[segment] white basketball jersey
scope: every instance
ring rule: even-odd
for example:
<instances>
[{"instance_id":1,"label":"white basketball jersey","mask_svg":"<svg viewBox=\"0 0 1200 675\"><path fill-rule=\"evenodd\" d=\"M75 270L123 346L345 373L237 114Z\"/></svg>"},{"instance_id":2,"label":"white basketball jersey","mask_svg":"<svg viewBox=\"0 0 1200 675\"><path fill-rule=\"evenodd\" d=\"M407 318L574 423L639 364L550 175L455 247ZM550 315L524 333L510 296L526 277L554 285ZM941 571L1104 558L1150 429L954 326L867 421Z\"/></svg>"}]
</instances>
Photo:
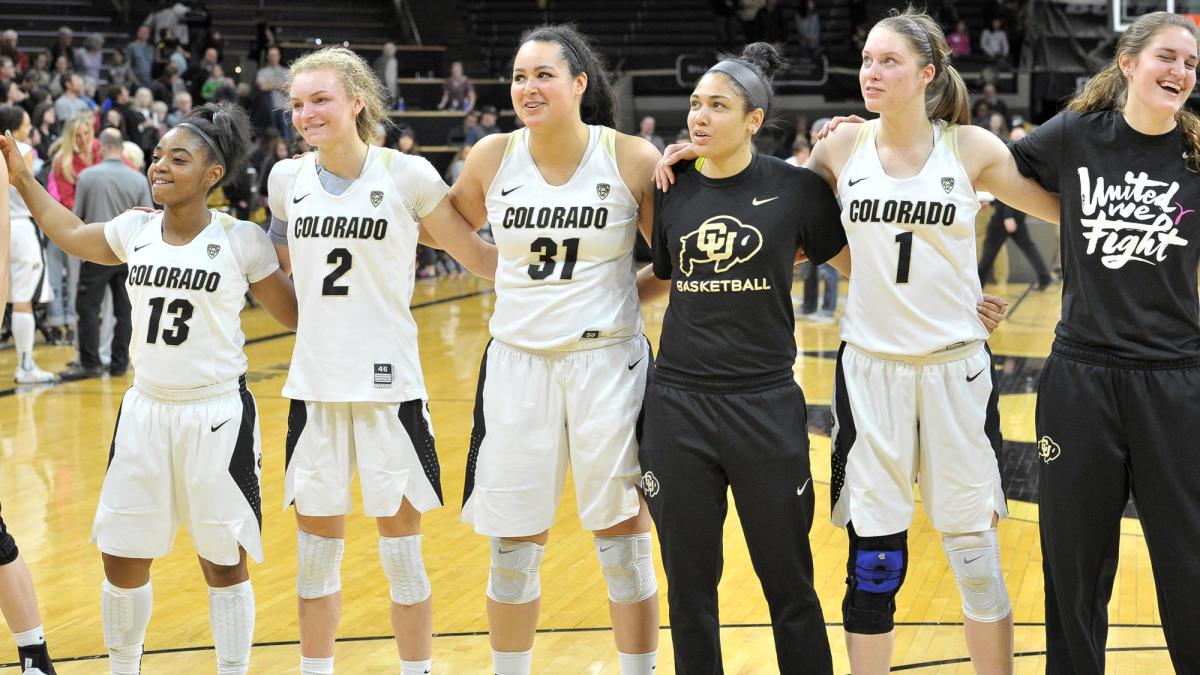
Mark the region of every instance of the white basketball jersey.
<instances>
[{"instance_id":1,"label":"white basketball jersey","mask_svg":"<svg viewBox=\"0 0 1200 675\"><path fill-rule=\"evenodd\" d=\"M919 174L907 179L894 179L885 173L876 150L877 120L862 125L855 147L838 180L838 194L853 263L848 300L841 326L842 340L876 353L916 356L927 354L963 341L985 339L989 336L976 314L976 304L982 294L976 263L975 225L979 202L957 152L955 127L934 122L934 147Z\"/></svg>"},{"instance_id":2,"label":"white basketball jersey","mask_svg":"<svg viewBox=\"0 0 1200 675\"><path fill-rule=\"evenodd\" d=\"M526 350L566 351L597 348L624 341L640 334L642 328L632 258L637 231L638 204L619 173L615 155L616 132L610 128L591 125L589 142L575 174L563 186L548 185L536 166L528 148L528 129L513 131L496 177L485 195L488 217L499 253L495 282L497 298L490 322L491 335L505 343Z\"/></svg>"},{"instance_id":3,"label":"white basketball jersey","mask_svg":"<svg viewBox=\"0 0 1200 675\"><path fill-rule=\"evenodd\" d=\"M10 215L12 219L25 218L31 218L31 213L23 199L20 195L15 186L9 185L9 201ZM33 148L29 145L17 140L17 146L19 154L23 157Z\"/></svg>"},{"instance_id":4,"label":"white basketball jersey","mask_svg":"<svg viewBox=\"0 0 1200 675\"><path fill-rule=\"evenodd\" d=\"M332 402L397 402L427 398L419 358L416 323L410 310L415 274L415 258L420 219L437 207L449 189L426 159L371 146L359 178L339 196L325 191L316 172L316 155L281 162L273 169L271 193L273 215L288 222L288 243L299 306L299 322L291 366L282 394L291 399Z\"/></svg>"},{"instance_id":5,"label":"white basketball jersey","mask_svg":"<svg viewBox=\"0 0 1200 675\"><path fill-rule=\"evenodd\" d=\"M255 224L211 210L211 223L184 246L165 243L162 234L163 214L130 211L104 224L106 240L119 259L128 263L127 289L132 308L131 363L138 379L161 389L187 390L235 380L248 369L240 317L249 285L265 278L280 267L275 252L265 232Z\"/></svg>"}]
</instances>

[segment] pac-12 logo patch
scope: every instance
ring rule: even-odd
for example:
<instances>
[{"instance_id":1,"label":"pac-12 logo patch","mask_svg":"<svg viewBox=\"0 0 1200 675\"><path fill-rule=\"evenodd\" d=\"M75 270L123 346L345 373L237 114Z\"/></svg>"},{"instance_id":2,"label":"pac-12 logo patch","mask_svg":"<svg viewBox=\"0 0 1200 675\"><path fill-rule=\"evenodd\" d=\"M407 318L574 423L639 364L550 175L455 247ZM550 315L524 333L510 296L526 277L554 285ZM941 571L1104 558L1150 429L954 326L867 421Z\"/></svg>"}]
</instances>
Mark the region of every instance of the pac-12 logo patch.
<instances>
[{"instance_id":1,"label":"pac-12 logo patch","mask_svg":"<svg viewBox=\"0 0 1200 675\"><path fill-rule=\"evenodd\" d=\"M641 486L646 497L649 498L655 497L658 493L660 489L660 484L657 478L651 471L647 471L642 477L641 482Z\"/></svg>"},{"instance_id":2,"label":"pac-12 logo patch","mask_svg":"<svg viewBox=\"0 0 1200 675\"><path fill-rule=\"evenodd\" d=\"M373 207L378 207L382 201L384 195L382 191L372 191L370 195L370 200Z\"/></svg>"},{"instance_id":3,"label":"pac-12 logo patch","mask_svg":"<svg viewBox=\"0 0 1200 675\"><path fill-rule=\"evenodd\" d=\"M1038 448L1039 456L1044 463L1048 463L1058 458L1061 454L1061 449L1059 445L1048 436L1044 435L1038 442Z\"/></svg>"},{"instance_id":4,"label":"pac-12 logo patch","mask_svg":"<svg viewBox=\"0 0 1200 675\"><path fill-rule=\"evenodd\" d=\"M943 189L946 193L950 193L953 188L956 180L952 177L941 177L941 185Z\"/></svg>"},{"instance_id":5,"label":"pac-12 logo patch","mask_svg":"<svg viewBox=\"0 0 1200 675\"><path fill-rule=\"evenodd\" d=\"M374 385L378 388L387 388L392 386L393 382L393 370L391 364L382 364L378 363L374 365L373 377Z\"/></svg>"},{"instance_id":6,"label":"pac-12 logo patch","mask_svg":"<svg viewBox=\"0 0 1200 675\"><path fill-rule=\"evenodd\" d=\"M220 246L216 244L209 244L207 247L207 253L210 259L214 259L218 255L220 251Z\"/></svg>"},{"instance_id":7,"label":"pac-12 logo patch","mask_svg":"<svg viewBox=\"0 0 1200 675\"><path fill-rule=\"evenodd\" d=\"M753 226L742 222L733 216L713 216L705 221L694 231L681 237L680 268L686 276L691 276L694 264L715 263L715 272L722 273L739 263L749 260L762 248L763 240L761 232Z\"/></svg>"},{"instance_id":8,"label":"pac-12 logo patch","mask_svg":"<svg viewBox=\"0 0 1200 675\"><path fill-rule=\"evenodd\" d=\"M610 184L606 183L597 183L596 188L597 193L598 197L602 200L606 199L610 192Z\"/></svg>"}]
</instances>

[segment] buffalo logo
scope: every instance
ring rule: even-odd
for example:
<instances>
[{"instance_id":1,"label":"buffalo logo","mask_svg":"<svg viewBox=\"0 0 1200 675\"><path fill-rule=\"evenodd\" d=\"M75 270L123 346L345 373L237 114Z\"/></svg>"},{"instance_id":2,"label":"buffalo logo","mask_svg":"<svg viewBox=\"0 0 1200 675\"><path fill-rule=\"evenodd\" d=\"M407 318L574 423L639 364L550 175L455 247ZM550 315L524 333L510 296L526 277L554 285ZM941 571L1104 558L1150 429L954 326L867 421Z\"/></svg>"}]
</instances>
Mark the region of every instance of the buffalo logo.
<instances>
[{"instance_id":1,"label":"buffalo logo","mask_svg":"<svg viewBox=\"0 0 1200 675\"><path fill-rule=\"evenodd\" d=\"M693 232L681 237L680 268L686 276L691 276L694 263L715 263L715 272L722 273L737 264L751 259L762 247L763 239L761 232L752 225L745 224L731 216L714 216L703 223Z\"/></svg>"},{"instance_id":2,"label":"buffalo logo","mask_svg":"<svg viewBox=\"0 0 1200 675\"><path fill-rule=\"evenodd\" d=\"M597 194L601 200L606 199L610 192L610 184L606 183L597 183L596 188Z\"/></svg>"},{"instance_id":3,"label":"buffalo logo","mask_svg":"<svg viewBox=\"0 0 1200 675\"><path fill-rule=\"evenodd\" d=\"M660 489L660 484L657 478L651 471L647 471L641 478L641 486L644 493L647 498L651 498L656 496Z\"/></svg>"},{"instance_id":4,"label":"buffalo logo","mask_svg":"<svg viewBox=\"0 0 1200 675\"><path fill-rule=\"evenodd\" d=\"M950 193L953 188L956 180L952 177L942 177L941 182L942 187L946 193Z\"/></svg>"},{"instance_id":5,"label":"buffalo logo","mask_svg":"<svg viewBox=\"0 0 1200 675\"><path fill-rule=\"evenodd\" d=\"M1038 450L1039 456L1044 463L1048 463L1058 458L1061 454L1061 449L1059 445L1048 436L1043 436L1038 443Z\"/></svg>"},{"instance_id":6,"label":"buffalo logo","mask_svg":"<svg viewBox=\"0 0 1200 675\"><path fill-rule=\"evenodd\" d=\"M371 191L370 197L371 203L373 207L378 207L382 200L384 195L382 191Z\"/></svg>"},{"instance_id":7,"label":"buffalo logo","mask_svg":"<svg viewBox=\"0 0 1200 675\"><path fill-rule=\"evenodd\" d=\"M209 244L207 247L207 253L210 259L214 259L218 255L220 251L220 246L216 244Z\"/></svg>"}]
</instances>

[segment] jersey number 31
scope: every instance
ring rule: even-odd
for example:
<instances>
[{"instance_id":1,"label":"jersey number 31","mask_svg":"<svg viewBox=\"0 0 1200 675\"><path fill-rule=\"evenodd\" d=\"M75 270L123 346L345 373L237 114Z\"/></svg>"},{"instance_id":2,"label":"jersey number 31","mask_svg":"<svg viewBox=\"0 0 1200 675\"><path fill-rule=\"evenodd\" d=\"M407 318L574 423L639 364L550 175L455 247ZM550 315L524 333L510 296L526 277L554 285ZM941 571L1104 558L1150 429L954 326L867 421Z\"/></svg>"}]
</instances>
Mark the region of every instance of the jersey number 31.
<instances>
[{"instance_id":1,"label":"jersey number 31","mask_svg":"<svg viewBox=\"0 0 1200 675\"><path fill-rule=\"evenodd\" d=\"M546 237L539 237L531 243L531 253L539 255L538 264L531 264L528 268L528 275L535 280L542 280L548 278L554 273L557 263L556 257L558 253L559 245L553 239ZM560 275L560 279L568 280L572 278L574 268L577 261L580 238L570 238L563 241L562 245L566 250L565 259Z\"/></svg>"}]
</instances>

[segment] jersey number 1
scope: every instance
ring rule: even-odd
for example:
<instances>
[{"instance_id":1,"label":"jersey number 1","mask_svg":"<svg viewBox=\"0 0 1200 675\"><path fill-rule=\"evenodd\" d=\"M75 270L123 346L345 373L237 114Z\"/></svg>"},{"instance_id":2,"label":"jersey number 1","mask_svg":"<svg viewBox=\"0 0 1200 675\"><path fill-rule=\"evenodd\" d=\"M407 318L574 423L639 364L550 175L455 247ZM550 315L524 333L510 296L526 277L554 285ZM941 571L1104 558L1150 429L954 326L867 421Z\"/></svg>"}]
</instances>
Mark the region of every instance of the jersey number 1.
<instances>
[{"instance_id":1,"label":"jersey number 1","mask_svg":"<svg viewBox=\"0 0 1200 675\"><path fill-rule=\"evenodd\" d=\"M194 306L186 299L178 298L166 305L166 298L162 297L150 298L151 313L148 324L147 342L152 345L158 342L160 324L165 305L166 311L174 315L174 322L170 328L162 331L162 340L166 345L177 346L186 341L189 331L188 321L194 313Z\"/></svg>"},{"instance_id":2,"label":"jersey number 1","mask_svg":"<svg viewBox=\"0 0 1200 675\"><path fill-rule=\"evenodd\" d=\"M551 276L556 268L557 262L555 258L558 252L558 245L553 239L546 237L539 237L532 242L531 253L539 254L539 264L531 264L528 269L529 276L535 280L542 280ZM565 261L561 272L560 279L568 280L572 278L574 268L577 260L580 238L569 238L562 242L566 250Z\"/></svg>"},{"instance_id":3,"label":"jersey number 1","mask_svg":"<svg viewBox=\"0 0 1200 675\"><path fill-rule=\"evenodd\" d=\"M912 231L901 233L896 235L895 240L899 245L899 255L897 267L896 284L906 284L909 280L909 275L912 245L913 235Z\"/></svg>"}]
</instances>

